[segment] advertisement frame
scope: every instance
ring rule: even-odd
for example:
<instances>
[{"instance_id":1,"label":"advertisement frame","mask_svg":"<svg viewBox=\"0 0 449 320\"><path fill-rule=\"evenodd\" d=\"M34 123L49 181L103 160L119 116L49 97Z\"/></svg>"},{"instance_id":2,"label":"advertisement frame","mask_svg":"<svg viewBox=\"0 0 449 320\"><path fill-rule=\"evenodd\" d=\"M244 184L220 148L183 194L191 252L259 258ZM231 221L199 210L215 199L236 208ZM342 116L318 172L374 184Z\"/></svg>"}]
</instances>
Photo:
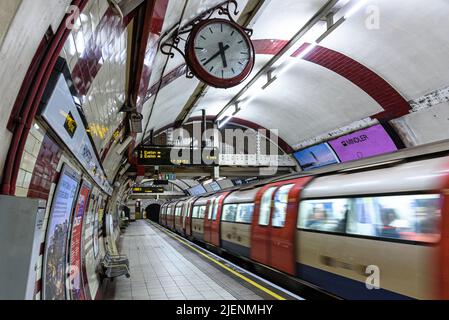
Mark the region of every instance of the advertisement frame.
<instances>
[{"instance_id":1,"label":"advertisement frame","mask_svg":"<svg viewBox=\"0 0 449 320\"><path fill-rule=\"evenodd\" d=\"M84 283L83 265L84 247L84 220L88 209L90 204L92 191L93 188L91 183L87 180L83 179L80 184L78 192L78 196L76 200L76 204L75 208L72 213L72 223L70 235L69 248L69 266L73 268L73 263L72 259L73 247L74 243L73 242L75 224L75 220L77 217L77 213L82 209L80 208L81 204L80 201L82 194L83 187L87 190L87 194L84 200L82 216L79 226L79 259L77 267L79 275L80 296L78 299L74 299L73 287L70 281L68 291L68 296L73 300L85 300Z\"/></svg>"},{"instance_id":2,"label":"advertisement frame","mask_svg":"<svg viewBox=\"0 0 449 320\"><path fill-rule=\"evenodd\" d=\"M47 223L45 235L45 245L43 257L42 276L42 300L47 300L47 293L46 286L48 279L47 280L48 258L48 245L50 242L49 235L50 237L50 228L52 224L54 217L54 210L57 199L62 186L61 183L64 176L66 176L73 180L76 184L76 188L74 194L73 199L68 216L68 225L71 225L72 212L73 212L76 201L76 195L79 190L81 179L80 175L68 164L64 163L61 170L56 188L51 203L50 211ZM70 233L71 228L67 228L67 233L65 237L65 253L63 259L64 259L62 276L63 274L64 295L64 299L67 299L67 275L69 247Z\"/></svg>"}]
</instances>

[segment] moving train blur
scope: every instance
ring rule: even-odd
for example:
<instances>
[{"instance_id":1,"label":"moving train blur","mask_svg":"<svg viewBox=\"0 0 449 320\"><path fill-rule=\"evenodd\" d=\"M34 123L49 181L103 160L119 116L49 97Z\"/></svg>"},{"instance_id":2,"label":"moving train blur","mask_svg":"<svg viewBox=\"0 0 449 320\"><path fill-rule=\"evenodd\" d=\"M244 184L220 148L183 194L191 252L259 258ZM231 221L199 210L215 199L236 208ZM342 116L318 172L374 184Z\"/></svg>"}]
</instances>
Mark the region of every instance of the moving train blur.
<instances>
[{"instance_id":1,"label":"moving train blur","mask_svg":"<svg viewBox=\"0 0 449 320\"><path fill-rule=\"evenodd\" d=\"M176 200L163 205L160 218L161 224L185 237L217 247L229 253L296 277L344 299L436 299L445 297L448 290L445 279L449 265L448 255L449 209L448 189L449 185L449 156L434 158L382 163L342 172L285 178L203 196ZM366 280L372 269L382 270L381 288L376 290L366 287Z\"/></svg>"},{"instance_id":2,"label":"moving train blur","mask_svg":"<svg viewBox=\"0 0 449 320\"><path fill-rule=\"evenodd\" d=\"M0 300L189 300L244 301L261 300L449 300L449 0L0 0Z\"/></svg>"}]
</instances>

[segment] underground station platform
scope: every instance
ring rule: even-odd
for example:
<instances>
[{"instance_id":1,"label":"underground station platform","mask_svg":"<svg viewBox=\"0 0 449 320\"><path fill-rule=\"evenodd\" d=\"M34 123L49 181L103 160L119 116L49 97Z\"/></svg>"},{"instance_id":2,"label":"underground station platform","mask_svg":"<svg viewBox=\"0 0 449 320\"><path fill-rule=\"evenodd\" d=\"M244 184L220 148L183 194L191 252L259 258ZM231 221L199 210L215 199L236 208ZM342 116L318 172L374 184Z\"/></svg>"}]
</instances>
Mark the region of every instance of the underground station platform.
<instances>
[{"instance_id":1,"label":"underground station platform","mask_svg":"<svg viewBox=\"0 0 449 320\"><path fill-rule=\"evenodd\" d=\"M132 275L130 279L123 277L109 284L104 298L112 300L302 300L302 298L227 261L159 226L147 220L141 220L131 225L121 237L120 242L121 253L128 255L130 271Z\"/></svg>"},{"instance_id":2,"label":"underground station platform","mask_svg":"<svg viewBox=\"0 0 449 320\"><path fill-rule=\"evenodd\" d=\"M65 317L69 312L99 307L101 319L123 311L125 320L140 305L148 318L176 316L180 319L306 318L307 308L315 319L343 307L345 318L379 312L379 318L388 317L390 311L407 312L427 301L449 300L449 0L0 0L0 303L17 303L14 311L30 310L36 315ZM411 304L382 307L368 305L362 312L355 312L354 304L405 300ZM33 301L33 307L18 306ZM421 310L434 311L435 305Z\"/></svg>"}]
</instances>

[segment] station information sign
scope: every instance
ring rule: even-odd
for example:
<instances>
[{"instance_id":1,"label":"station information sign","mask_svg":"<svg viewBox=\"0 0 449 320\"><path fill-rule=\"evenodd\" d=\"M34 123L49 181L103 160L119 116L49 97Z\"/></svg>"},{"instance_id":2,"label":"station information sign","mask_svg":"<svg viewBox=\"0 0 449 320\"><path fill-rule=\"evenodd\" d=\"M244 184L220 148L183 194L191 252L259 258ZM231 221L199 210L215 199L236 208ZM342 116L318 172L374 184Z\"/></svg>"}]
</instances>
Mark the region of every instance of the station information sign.
<instances>
[{"instance_id":1,"label":"station information sign","mask_svg":"<svg viewBox=\"0 0 449 320\"><path fill-rule=\"evenodd\" d=\"M138 165L147 166L191 166L214 165L218 165L219 153L218 148L204 148L201 152L201 149L197 148L164 147L142 146L137 149Z\"/></svg>"},{"instance_id":2,"label":"station information sign","mask_svg":"<svg viewBox=\"0 0 449 320\"><path fill-rule=\"evenodd\" d=\"M136 187L132 189L133 193L144 194L161 194L165 192L165 189L162 187Z\"/></svg>"}]
</instances>

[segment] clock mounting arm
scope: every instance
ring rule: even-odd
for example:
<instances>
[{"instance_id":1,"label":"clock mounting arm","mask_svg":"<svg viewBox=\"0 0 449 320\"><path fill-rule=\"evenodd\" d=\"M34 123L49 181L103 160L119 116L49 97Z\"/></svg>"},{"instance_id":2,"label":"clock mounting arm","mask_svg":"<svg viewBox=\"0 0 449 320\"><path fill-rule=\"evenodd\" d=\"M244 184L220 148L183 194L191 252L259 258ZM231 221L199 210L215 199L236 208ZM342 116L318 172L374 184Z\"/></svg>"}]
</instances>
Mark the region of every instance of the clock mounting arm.
<instances>
[{"instance_id":1,"label":"clock mounting arm","mask_svg":"<svg viewBox=\"0 0 449 320\"><path fill-rule=\"evenodd\" d=\"M213 16L218 16L227 20L231 23L237 26L246 34L248 38L252 36L254 30L241 26L236 22L236 18L239 14L238 4L236 0L227 0L205 11L182 26L178 24L161 37L166 40L161 43L160 48L161 52L171 58L175 58L176 52L181 55L186 62L186 77L190 79L195 77L196 73L192 69L187 56L187 44L189 39L198 27L198 26L206 21L211 20ZM228 65L228 59L226 53L229 50L229 46L223 43L217 47L217 53L213 58L217 58L221 57L221 60L225 69Z\"/></svg>"}]
</instances>

